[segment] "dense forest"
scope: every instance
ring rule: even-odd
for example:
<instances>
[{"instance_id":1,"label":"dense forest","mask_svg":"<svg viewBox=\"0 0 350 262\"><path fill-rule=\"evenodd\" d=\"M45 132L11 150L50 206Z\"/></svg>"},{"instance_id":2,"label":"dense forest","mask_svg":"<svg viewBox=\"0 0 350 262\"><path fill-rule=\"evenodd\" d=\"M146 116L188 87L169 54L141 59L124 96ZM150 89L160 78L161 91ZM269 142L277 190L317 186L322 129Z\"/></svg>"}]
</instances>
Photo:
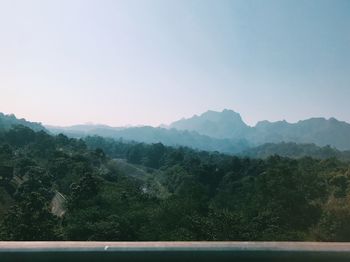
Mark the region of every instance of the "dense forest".
<instances>
[{"instance_id":1,"label":"dense forest","mask_svg":"<svg viewBox=\"0 0 350 262\"><path fill-rule=\"evenodd\" d=\"M183 147L167 147L160 143L150 144L126 142L94 136L83 139L73 139L61 134L53 136L43 130L38 131L19 125L0 132L0 240L215 240L287 240L350 241L350 164L337 158L315 159L308 157L293 159L275 155L262 160L195 150Z\"/></svg>"},{"instance_id":2,"label":"dense forest","mask_svg":"<svg viewBox=\"0 0 350 262\"><path fill-rule=\"evenodd\" d=\"M291 142L284 142L280 143L267 143L260 146L255 147L242 151L239 155L247 157L256 158L262 158L264 159L274 155L278 155L291 158L300 158L310 156L319 159L336 158L343 161L350 161L350 151L340 151L335 148L328 145L328 146L321 147L314 144L306 143L308 144L299 144Z\"/></svg>"}]
</instances>

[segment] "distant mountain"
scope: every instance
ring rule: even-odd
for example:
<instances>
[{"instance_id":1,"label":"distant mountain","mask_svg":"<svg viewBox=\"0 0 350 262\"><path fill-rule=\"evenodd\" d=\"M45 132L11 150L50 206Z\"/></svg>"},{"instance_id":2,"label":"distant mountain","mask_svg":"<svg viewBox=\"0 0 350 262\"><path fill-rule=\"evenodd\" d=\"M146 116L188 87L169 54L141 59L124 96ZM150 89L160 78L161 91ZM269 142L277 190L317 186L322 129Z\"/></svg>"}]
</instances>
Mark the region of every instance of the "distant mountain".
<instances>
[{"instance_id":1,"label":"distant mountain","mask_svg":"<svg viewBox=\"0 0 350 262\"><path fill-rule=\"evenodd\" d=\"M171 124L170 127L182 130L196 131L200 134L222 139L239 139L249 141L249 144L257 146L267 143L294 142L297 143L313 143L319 146L325 146L329 145L340 150L350 150L350 124L345 122L339 121L334 118L327 119L323 118L312 118L307 120L303 120L296 123L289 123L285 121L272 122L266 121L262 121L253 127L246 125L239 114L231 110L224 110L221 112L208 111L199 116L196 115L188 119L182 119Z\"/></svg>"},{"instance_id":2,"label":"distant mountain","mask_svg":"<svg viewBox=\"0 0 350 262\"><path fill-rule=\"evenodd\" d=\"M59 133L63 133L71 137L80 138L97 135L98 136L108 137L116 139L121 139L129 141L134 141L148 143L157 143L159 142L169 146L185 146L200 150L213 151L217 151L225 153L237 153L248 148L249 146L245 140L235 139L219 139L199 134L193 131L185 131L173 129L157 128L148 126L123 128L103 127L93 128L90 126L81 129L82 126L65 128L53 127L46 127L53 133L57 134Z\"/></svg>"},{"instance_id":3,"label":"distant mountain","mask_svg":"<svg viewBox=\"0 0 350 262\"><path fill-rule=\"evenodd\" d=\"M200 134L206 135L211 137L223 139L241 139L246 137L251 131L251 127L250 127L244 123L240 115L234 111L225 109L222 112L208 111L204 113L199 116L196 115L188 119L182 119L171 124L170 123L170 128L174 128L180 130L196 131Z\"/></svg>"},{"instance_id":4,"label":"distant mountain","mask_svg":"<svg viewBox=\"0 0 350 262\"><path fill-rule=\"evenodd\" d=\"M273 122L272 123L267 121L260 122L254 127L254 131L246 139L256 144L285 142L306 143L313 143L319 146L325 146L329 145L340 150L350 150L350 124L333 118L328 119L322 118L311 118L311 119L300 121L296 123L289 123L285 121Z\"/></svg>"},{"instance_id":5,"label":"distant mountain","mask_svg":"<svg viewBox=\"0 0 350 262\"><path fill-rule=\"evenodd\" d=\"M130 140L148 143L155 143L160 142L166 145L175 146L186 146L202 150L215 151L227 153L237 153L252 148L269 143L279 144L286 143L284 146L278 145L278 151L280 155L285 155L282 149L287 150L287 146L294 147L291 143L304 144L314 144L318 147L324 147L328 145L342 151L346 150L350 150L350 124L332 118L328 119L322 118L313 118L295 123L289 123L285 121L279 121L275 122L263 121L259 122L253 127L246 125L239 114L231 110L223 110L222 112L208 111L198 116L196 115L187 119L182 119L171 124L167 128L157 127L112 127L104 125L79 125L68 127L47 127L52 133L64 133L69 136L76 138L95 135L120 139Z\"/></svg>"},{"instance_id":6,"label":"distant mountain","mask_svg":"<svg viewBox=\"0 0 350 262\"><path fill-rule=\"evenodd\" d=\"M268 143L257 147L248 149L243 151L240 155L252 158L263 159L267 158L274 155L279 155L284 157L295 158L300 158L308 156L318 159L322 159L335 158L346 161L350 161L350 151L340 151L336 149L329 146L321 147L317 146L314 144L299 144L290 142L286 143L282 142L277 144L272 143Z\"/></svg>"},{"instance_id":7,"label":"distant mountain","mask_svg":"<svg viewBox=\"0 0 350 262\"><path fill-rule=\"evenodd\" d=\"M2 113L0 113L0 130L8 130L17 125L22 125L30 128L35 131L37 131L46 130L44 126L40 123L32 122L30 122L24 119L20 119L16 118L16 116L12 114L8 115L6 115Z\"/></svg>"},{"instance_id":8,"label":"distant mountain","mask_svg":"<svg viewBox=\"0 0 350 262\"><path fill-rule=\"evenodd\" d=\"M17 125L23 125L37 131L43 130L55 134L62 133L75 138L83 138L89 136L96 136L107 137L119 140L132 141L148 143L162 143L169 146L184 146L207 151L216 151L255 158L266 158L272 155L278 155L293 158L308 156L320 159L330 158L334 157L343 160L350 161L350 124L335 119L313 118L295 123L289 123L285 121L272 122L266 121L259 122L253 128L245 124L239 114L231 110L220 112L209 111L201 115L177 121L166 128L145 126L141 127L112 127L105 125L92 125L88 124L65 127L44 126L40 123L31 122L24 119L19 119L12 115L6 115L0 112L0 130L5 131Z\"/></svg>"},{"instance_id":9,"label":"distant mountain","mask_svg":"<svg viewBox=\"0 0 350 262\"><path fill-rule=\"evenodd\" d=\"M64 133L71 137L78 138L95 135L105 137L113 137L115 134L115 132L124 129L123 127L111 127L107 125L82 124L84 125L75 125L67 127L50 126L46 126L46 128L50 130L53 134Z\"/></svg>"}]
</instances>

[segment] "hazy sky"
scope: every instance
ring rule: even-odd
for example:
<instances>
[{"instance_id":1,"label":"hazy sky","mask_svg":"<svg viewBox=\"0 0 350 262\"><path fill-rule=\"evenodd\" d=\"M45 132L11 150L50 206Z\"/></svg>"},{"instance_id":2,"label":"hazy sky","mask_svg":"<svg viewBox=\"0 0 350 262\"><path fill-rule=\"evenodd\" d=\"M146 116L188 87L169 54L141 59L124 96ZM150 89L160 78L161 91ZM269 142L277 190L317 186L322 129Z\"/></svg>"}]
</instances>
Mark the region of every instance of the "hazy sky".
<instances>
[{"instance_id":1,"label":"hazy sky","mask_svg":"<svg viewBox=\"0 0 350 262\"><path fill-rule=\"evenodd\" d=\"M220 110L227 108L240 112L244 120L251 125L262 119L295 121L313 116L335 117L350 122L350 0L214 0L210 1L200 0L129 0L121 1L93 0L59 0L55 1L43 0L0 0L0 111L47 124L64 125L87 122L102 123L116 126L130 124L147 124L156 125L203 112L209 109Z\"/></svg>"}]
</instances>

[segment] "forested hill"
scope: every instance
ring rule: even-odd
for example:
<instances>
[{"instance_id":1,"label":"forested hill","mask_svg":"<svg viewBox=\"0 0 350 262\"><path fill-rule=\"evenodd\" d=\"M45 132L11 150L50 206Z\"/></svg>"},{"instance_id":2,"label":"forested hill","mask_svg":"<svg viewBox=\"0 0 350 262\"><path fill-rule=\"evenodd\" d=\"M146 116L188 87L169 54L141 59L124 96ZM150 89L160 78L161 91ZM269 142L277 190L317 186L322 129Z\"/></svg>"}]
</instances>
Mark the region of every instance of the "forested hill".
<instances>
[{"instance_id":1,"label":"forested hill","mask_svg":"<svg viewBox=\"0 0 350 262\"><path fill-rule=\"evenodd\" d=\"M63 135L52 136L44 132L35 132L27 127L18 126L0 134L0 240L206 240L293 240L350 241L350 213L349 196L350 175L349 164L333 159L318 160L310 158L292 159L275 156L263 160L238 157L183 148L167 147L159 143L150 145L137 143L125 143L99 137L90 137L85 140L70 139Z\"/></svg>"},{"instance_id":2,"label":"forested hill","mask_svg":"<svg viewBox=\"0 0 350 262\"><path fill-rule=\"evenodd\" d=\"M346 161L350 161L350 151L340 151L335 148L329 147L331 146L320 147L313 144L300 144L289 142L291 143L284 143L273 144L275 143L269 143L256 147L245 150L238 155L254 158L262 158L264 159L274 155L278 155L284 157L294 158L311 157L319 159L336 158L340 160Z\"/></svg>"},{"instance_id":3,"label":"forested hill","mask_svg":"<svg viewBox=\"0 0 350 262\"><path fill-rule=\"evenodd\" d=\"M12 114L10 115L6 115L0 112L0 131L7 130L8 130L14 126L18 125L22 125L30 128L35 131L45 130L45 129L40 123L30 122L24 119L20 119L16 118L16 116Z\"/></svg>"}]
</instances>

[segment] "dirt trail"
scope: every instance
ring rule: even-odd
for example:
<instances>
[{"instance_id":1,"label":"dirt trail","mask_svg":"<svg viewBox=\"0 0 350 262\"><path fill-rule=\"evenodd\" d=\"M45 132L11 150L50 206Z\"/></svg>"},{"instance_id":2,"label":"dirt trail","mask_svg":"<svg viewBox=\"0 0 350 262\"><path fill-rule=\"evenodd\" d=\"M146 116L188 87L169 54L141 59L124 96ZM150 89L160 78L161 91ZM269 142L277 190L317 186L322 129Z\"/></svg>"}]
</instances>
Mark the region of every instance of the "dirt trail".
<instances>
[{"instance_id":1,"label":"dirt trail","mask_svg":"<svg viewBox=\"0 0 350 262\"><path fill-rule=\"evenodd\" d=\"M65 207L66 199L60 192L56 191L55 195L52 200L51 203L51 213L59 217L63 217L66 211Z\"/></svg>"}]
</instances>

